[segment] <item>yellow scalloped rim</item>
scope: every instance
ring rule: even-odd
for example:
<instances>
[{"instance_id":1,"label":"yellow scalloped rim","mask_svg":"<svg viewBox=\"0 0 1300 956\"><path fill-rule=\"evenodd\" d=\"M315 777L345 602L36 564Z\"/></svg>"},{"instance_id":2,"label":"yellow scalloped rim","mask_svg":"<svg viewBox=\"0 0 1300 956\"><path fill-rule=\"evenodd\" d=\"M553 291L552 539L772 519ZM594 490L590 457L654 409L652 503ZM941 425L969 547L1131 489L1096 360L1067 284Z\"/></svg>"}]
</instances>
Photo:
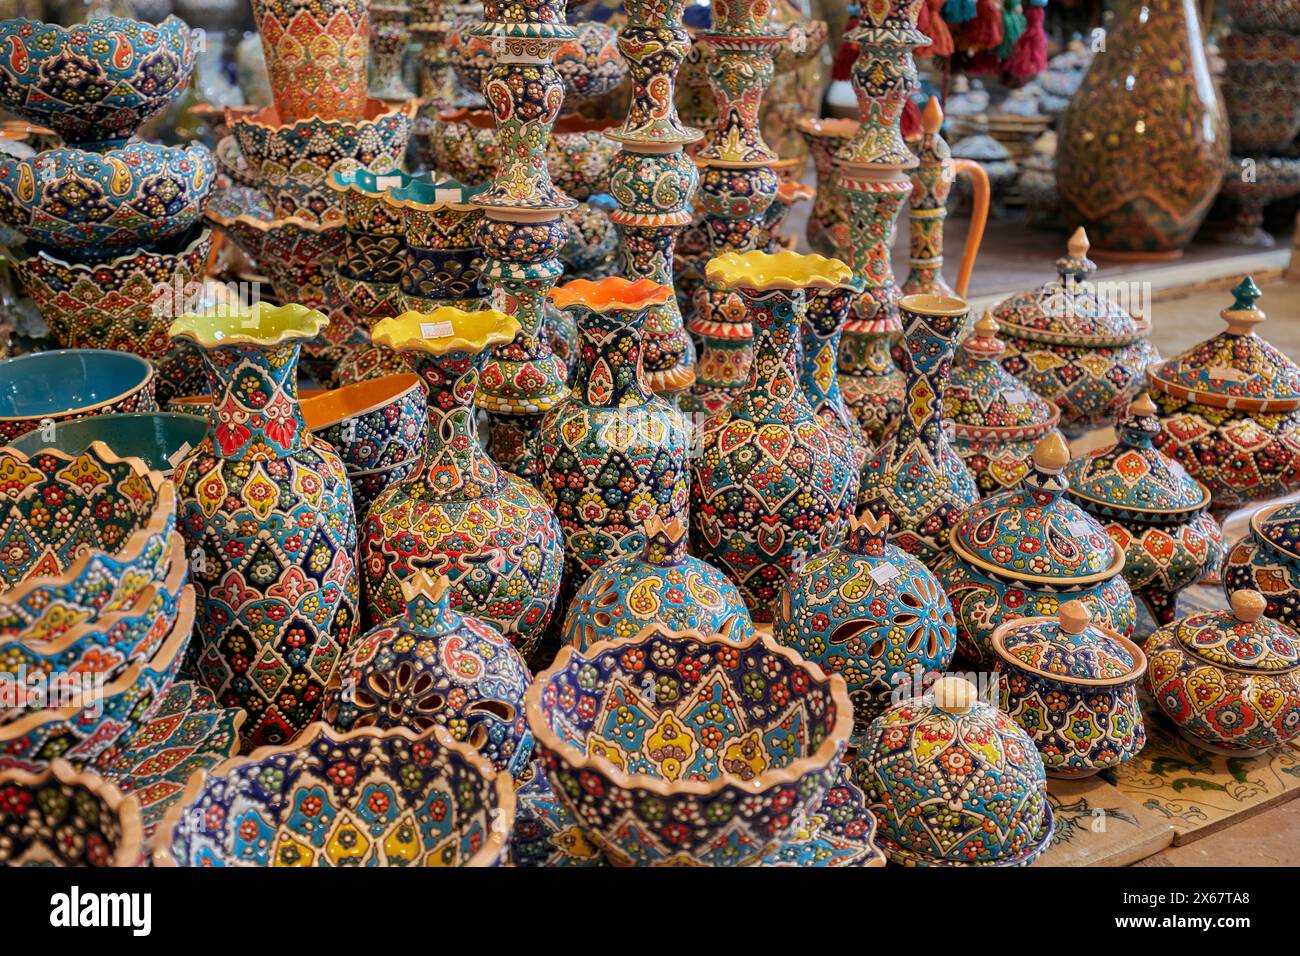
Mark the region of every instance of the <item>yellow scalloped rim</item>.
<instances>
[{"instance_id":1,"label":"yellow scalloped rim","mask_svg":"<svg viewBox=\"0 0 1300 956\"><path fill-rule=\"evenodd\" d=\"M373 328L371 335L372 342L400 351L422 351L440 355L456 351L478 353L490 346L511 341L521 326L516 318L498 310L467 311L451 306L442 306L430 312L409 311L397 317L381 319ZM426 334L427 326L438 326L450 324L451 334Z\"/></svg>"},{"instance_id":2,"label":"yellow scalloped rim","mask_svg":"<svg viewBox=\"0 0 1300 956\"><path fill-rule=\"evenodd\" d=\"M621 276L609 276L598 280L576 279L554 288L548 293L548 297L559 309L568 309L576 305L582 306L594 312L639 311L653 305L661 305L667 302L673 293L669 287L647 278L640 278L634 281Z\"/></svg>"},{"instance_id":3,"label":"yellow scalloped rim","mask_svg":"<svg viewBox=\"0 0 1300 956\"><path fill-rule=\"evenodd\" d=\"M721 287L766 290L813 288L835 288L851 281L853 276L851 268L841 261L816 254L802 254L790 251L771 254L760 251L751 251L742 254L728 253L711 259L706 266L705 273L708 281Z\"/></svg>"},{"instance_id":4,"label":"yellow scalloped rim","mask_svg":"<svg viewBox=\"0 0 1300 956\"><path fill-rule=\"evenodd\" d=\"M184 313L170 325L169 333L173 339L187 339L205 348L213 348L230 345L275 346L289 341L314 338L329 324L329 318L323 312L298 304L273 306L265 302L258 302L249 307L238 305L219 305L201 313Z\"/></svg>"}]
</instances>

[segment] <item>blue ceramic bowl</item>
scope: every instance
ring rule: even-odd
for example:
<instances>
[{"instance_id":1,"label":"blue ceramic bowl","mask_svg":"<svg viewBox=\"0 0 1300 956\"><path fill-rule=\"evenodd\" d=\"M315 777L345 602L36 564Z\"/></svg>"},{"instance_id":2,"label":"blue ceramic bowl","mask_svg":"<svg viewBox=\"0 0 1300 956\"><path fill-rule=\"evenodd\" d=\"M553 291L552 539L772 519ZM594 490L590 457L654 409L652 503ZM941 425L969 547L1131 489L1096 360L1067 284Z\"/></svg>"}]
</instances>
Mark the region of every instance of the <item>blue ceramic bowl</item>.
<instances>
[{"instance_id":1,"label":"blue ceramic bowl","mask_svg":"<svg viewBox=\"0 0 1300 956\"><path fill-rule=\"evenodd\" d=\"M106 146L119 145L137 132L142 123L162 109L188 85L197 52L193 31L179 18L171 15L157 25L116 17L105 17L67 27L21 18L0 21L0 105L28 120L55 130L68 144Z\"/></svg>"},{"instance_id":2,"label":"blue ceramic bowl","mask_svg":"<svg viewBox=\"0 0 1300 956\"><path fill-rule=\"evenodd\" d=\"M56 424L48 433L39 429L29 432L13 442L12 447L29 455L46 448L53 448L69 455L79 455L94 441L103 441L117 456L141 459L151 469L167 475L173 471L172 458L188 445L191 449L200 442L207 428L206 418L196 415L159 412L140 412L125 414L103 415Z\"/></svg>"},{"instance_id":3,"label":"blue ceramic bowl","mask_svg":"<svg viewBox=\"0 0 1300 956\"><path fill-rule=\"evenodd\" d=\"M160 243L184 233L199 220L216 175L216 162L206 146L172 147L134 141L102 153L72 148L60 148L43 151L30 160L0 155L0 218L31 242L81 259L117 255L134 248Z\"/></svg>"},{"instance_id":4,"label":"blue ceramic bowl","mask_svg":"<svg viewBox=\"0 0 1300 956\"><path fill-rule=\"evenodd\" d=\"M105 350L54 350L21 356L0 362L0 442L7 444L20 436L50 423L108 413L153 410L154 370L148 361L131 353Z\"/></svg>"}]
</instances>

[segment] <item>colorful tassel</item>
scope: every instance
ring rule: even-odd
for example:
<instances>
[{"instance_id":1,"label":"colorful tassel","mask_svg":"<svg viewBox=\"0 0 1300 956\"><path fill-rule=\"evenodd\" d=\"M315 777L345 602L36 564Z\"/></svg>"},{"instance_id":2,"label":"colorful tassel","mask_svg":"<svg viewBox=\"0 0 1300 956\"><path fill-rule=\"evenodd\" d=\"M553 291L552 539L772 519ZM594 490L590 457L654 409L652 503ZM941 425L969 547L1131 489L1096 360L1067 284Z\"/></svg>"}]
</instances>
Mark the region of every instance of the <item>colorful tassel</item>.
<instances>
[{"instance_id":1,"label":"colorful tassel","mask_svg":"<svg viewBox=\"0 0 1300 956\"><path fill-rule=\"evenodd\" d=\"M1041 73L1047 65L1047 40L1044 30L1044 3L1040 4L1035 0L1031 0L1031 4L1025 12L1026 20L1025 32L1017 39L1011 54L1006 60L1002 70L1011 81L1026 82Z\"/></svg>"},{"instance_id":2,"label":"colorful tassel","mask_svg":"<svg viewBox=\"0 0 1300 956\"><path fill-rule=\"evenodd\" d=\"M942 11L943 19L949 24L961 24L973 19L977 16L977 0L946 0Z\"/></svg>"},{"instance_id":3,"label":"colorful tassel","mask_svg":"<svg viewBox=\"0 0 1300 956\"><path fill-rule=\"evenodd\" d=\"M1017 40L1024 33L1026 26L1026 19L1020 0L1005 0L1003 12L1003 39L998 51L999 59L1004 60L1009 57Z\"/></svg>"},{"instance_id":4,"label":"colorful tassel","mask_svg":"<svg viewBox=\"0 0 1300 956\"><path fill-rule=\"evenodd\" d=\"M928 46L917 48L914 52L915 57L944 57L951 56L955 49L953 38L940 11L946 0L926 0L921 14L928 17L927 25L918 29L932 40Z\"/></svg>"},{"instance_id":5,"label":"colorful tassel","mask_svg":"<svg viewBox=\"0 0 1300 956\"><path fill-rule=\"evenodd\" d=\"M900 122L901 134L905 140L911 140L920 136L923 131L921 112L915 100L909 96L905 103Z\"/></svg>"},{"instance_id":6,"label":"colorful tassel","mask_svg":"<svg viewBox=\"0 0 1300 956\"><path fill-rule=\"evenodd\" d=\"M851 81L852 69L859 52L859 44L844 38L833 56L831 77L833 81ZM850 15L846 21L843 36L847 38L857 27L859 22L856 16Z\"/></svg>"},{"instance_id":7,"label":"colorful tassel","mask_svg":"<svg viewBox=\"0 0 1300 956\"><path fill-rule=\"evenodd\" d=\"M959 47L968 52L991 50L1000 46L1003 38L1002 15L1002 0L978 0L978 15L972 20L962 26L958 39Z\"/></svg>"}]
</instances>

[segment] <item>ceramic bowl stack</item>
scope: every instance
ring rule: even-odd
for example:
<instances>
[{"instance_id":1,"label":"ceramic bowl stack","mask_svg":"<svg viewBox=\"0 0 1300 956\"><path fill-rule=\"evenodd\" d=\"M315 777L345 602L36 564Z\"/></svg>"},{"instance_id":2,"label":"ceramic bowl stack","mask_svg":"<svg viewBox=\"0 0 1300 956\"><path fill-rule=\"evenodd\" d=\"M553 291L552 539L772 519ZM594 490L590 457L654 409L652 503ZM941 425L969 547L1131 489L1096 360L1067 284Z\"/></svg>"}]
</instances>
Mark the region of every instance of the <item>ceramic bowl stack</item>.
<instances>
[{"instance_id":1,"label":"ceramic bowl stack","mask_svg":"<svg viewBox=\"0 0 1300 956\"><path fill-rule=\"evenodd\" d=\"M109 414L154 410L156 406L156 373L150 362L136 355L116 351L71 349L40 352L0 361L0 443L6 444L30 433L38 434L42 441L53 440L54 431L63 423Z\"/></svg>"},{"instance_id":2,"label":"ceramic bowl stack","mask_svg":"<svg viewBox=\"0 0 1300 956\"><path fill-rule=\"evenodd\" d=\"M187 25L173 16L156 25L113 16L67 27L19 18L0 22L0 44L12 52L0 62L0 105L32 122L47 125L64 138L64 144L24 159L0 154L0 219L25 239L25 248L14 256L15 272L62 347L131 351L159 364L159 388L164 394L185 388L196 367L167 338L167 324L199 291L212 237L199 221L217 172L213 156L203 145L162 146L134 138L140 126L187 88L198 42Z\"/></svg>"},{"instance_id":3,"label":"ceramic bowl stack","mask_svg":"<svg viewBox=\"0 0 1300 956\"><path fill-rule=\"evenodd\" d=\"M175 488L137 459L119 458L101 443L95 443L75 457L48 449L28 456L9 448L0 449L0 471L6 476L0 518L0 667L27 687L23 699L0 711L0 766L38 770L60 757L82 769L114 754L152 716L173 684L184 657L194 616L194 593L187 584L188 564L176 523Z\"/></svg>"}]
</instances>

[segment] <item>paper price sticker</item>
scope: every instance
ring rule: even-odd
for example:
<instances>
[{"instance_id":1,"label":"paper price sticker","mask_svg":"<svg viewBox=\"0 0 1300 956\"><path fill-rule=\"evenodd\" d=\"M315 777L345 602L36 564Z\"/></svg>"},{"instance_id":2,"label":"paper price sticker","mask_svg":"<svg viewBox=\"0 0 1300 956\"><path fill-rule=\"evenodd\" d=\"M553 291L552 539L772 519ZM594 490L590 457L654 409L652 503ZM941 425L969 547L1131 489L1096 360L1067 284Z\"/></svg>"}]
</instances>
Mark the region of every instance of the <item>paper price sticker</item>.
<instances>
[{"instance_id":1,"label":"paper price sticker","mask_svg":"<svg viewBox=\"0 0 1300 956\"><path fill-rule=\"evenodd\" d=\"M435 202L440 203L460 203L464 201L463 190L448 188L439 188L435 190Z\"/></svg>"},{"instance_id":2,"label":"paper price sticker","mask_svg":"<svg viewBox=\"0 0 1300 956\"><path fill-rule=\"evenodd\" d=\"M192 446L187 440L172 455L167 458L174 471L189 453Z\"/></svg>"},{"instance_id":3,"label":"paper price sticker","mask_svg":"<svg viewBox=\"0 0 1300 956\"><path fill-rule=\"evenodd\" d=\"M1238 382L1246 380L1249 377L1247 373L1235 368L1229 367L1216 367L1207 368L1207 373L1211 379L1216 379L1225 381Z\"/></svg>"},{"instance_id":4,"label":"paper price sticker","mask_svg":"<svg viewBox=\"0 0 1300 956\"><path fill-rule=\"evenodd\" d=\"M429 339L446 338L451 336L454 330L451 321L422 323L420 324L422 338Z\"/></svg>"},{"instance_id":5,"label":"paper price sticker","mask_svg":"<svg viewBox=\"0 0 1300 956\"><path fill-rule=\"evenodd\" d=\"M868 573L875 584L879 586L883 586L887 584L899 575L899 571L894 565L882 565L870 569Z\"/></svg>"},{"instance_id":6,"label":"paper price sticker","mask_svg":"<svg viewBox=\"0 0 1300 956\"><path fill-rule=\"evenodd\" d=\"M1092 533L1092 528L1089 522L1083 519L1074 519L1066 523L1066 528L1072 536L1086 537Z\"/></svg>"},{"instance_id":7,"label":"paper price sticker","mask_svg":"<svg viewBox=\"0 0 1300 956\"><path fill-rule=\"evenodd\" d=\"M1006 397L1009 404L1024 404L1028 402L1029 397L1023 389L1016 388L1008 391Z\"/></svg>"}]
</instances>

